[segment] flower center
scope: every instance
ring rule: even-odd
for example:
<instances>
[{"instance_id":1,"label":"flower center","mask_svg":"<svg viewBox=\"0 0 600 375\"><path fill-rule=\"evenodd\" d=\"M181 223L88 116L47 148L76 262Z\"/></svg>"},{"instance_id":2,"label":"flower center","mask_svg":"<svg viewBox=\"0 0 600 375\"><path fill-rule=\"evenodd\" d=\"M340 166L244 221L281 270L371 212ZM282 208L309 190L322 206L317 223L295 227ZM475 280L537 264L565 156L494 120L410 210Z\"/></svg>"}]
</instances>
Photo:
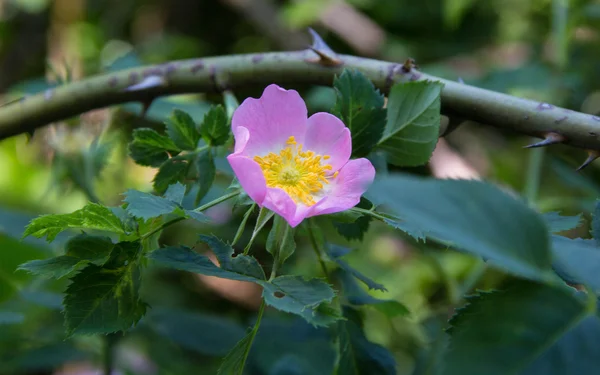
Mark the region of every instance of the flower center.
<instances>
[{"instance_id":1,"label":"flower center","mask_svg":"<svg viewBox=\"0 0 600 375\"><path fill-rule=\"evenodd\" d=\"M274 188L281 188L297 203L302 203L308 206L315 205L314 195L322 190L325 184L329 184L328 179L337 177L338 171L331 176L326 175L332 169L331 165L321 163L321 161L330 159L330 155L318 155L311 151L302 151L302 144L298 144L295 140L294 136L290 136L286 143L287 147L280 151L279 154L271 153L265 156L255 156L253 160L259 164L265 177L267 186Z\"/></svg>"}]
</instances>

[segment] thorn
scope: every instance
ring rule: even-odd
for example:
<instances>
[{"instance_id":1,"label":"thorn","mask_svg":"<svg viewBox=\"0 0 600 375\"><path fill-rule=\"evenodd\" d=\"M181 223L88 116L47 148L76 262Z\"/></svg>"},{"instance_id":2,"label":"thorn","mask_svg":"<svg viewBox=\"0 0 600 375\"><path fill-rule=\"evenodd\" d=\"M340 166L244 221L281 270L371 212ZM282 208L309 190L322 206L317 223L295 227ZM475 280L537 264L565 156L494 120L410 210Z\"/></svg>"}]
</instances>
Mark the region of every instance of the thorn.
<instances>
[{"instance_id":1,"label":"thorn","mask_svg":"<svg viewBox=\"0 0 600 375\"><path fill-rule=\"evenodd\" d=\"M539 142L525 146L523 147L526 148L533 148L547 146L549 145L561 143L565 141L565 137L562 135L557 133L551 132L546 134L543 140Z\"/></svg>"},{"instance_id":2,"label":"thorn","mask_svg":"<svg viewBox=\"0 0 600 375\"><path fill-rule=\"evenodd\" d=\"M418 67L415 60L412 58L408 58L403 64L401 69L404 73L408 73L413 69L418 69Z\"/></svg>"},{"instance_id":3,"label":"thorn","mask_svg":"<svg viewBox=\"0 0 600 375\"><path fill-rule=\"evenodd\" d=\"M142 110L140 114L140 118L145 118L148 112L148 111L154 100L155 99L148 99L150 100L143 101L141 102L143 107L142 106Z\"/></svg>"},{"instance_id":4,"label":"thorn","mask_svg":"<svg viewBox=\"0 0 600 375\"><path fill-rule=\"evenodd\" d=\"M595 150L588 150L588 158L575 170L578 171L579 171L585 168L586 167L599 157L600 157L600 152Z\"/></svg>"},{"instance_id":5,"label":"thorn","mask_svg":"<svg viewBox=\"0 0 600 375\"><path fill-rule=\"evenodd\" d=\"M464 79L463 81L462 77L458 77L458 83L463 84L465 84Z\"/></svg>"},{"instance_id":6,"label":"thorn","mask_svg":"<svg viewBox=\"0 0 600 375\"><path fill-rule=\"evenodd\" d=\"M338 66L344 64L340 59L336 57L336 53L328 46L318 33L311 28L308 28L313 40L313 44L308 48L318 55L318 58L314 59L307 59L306 61L313 63L318 63L322 65L329 66Z\"/></svg>"},{"instance_id":7,"label":"thorn","mask_svg":"<svg viewBox=\"0 0 600 375\"><path fill-rule=\"evenodd\" d=\"M152 88L164 86L167 84L166 80L162 76L152 75L145 78L140 82L131 86L127 87L124 91L141 91Z\"/></svg>"}]
</instances>

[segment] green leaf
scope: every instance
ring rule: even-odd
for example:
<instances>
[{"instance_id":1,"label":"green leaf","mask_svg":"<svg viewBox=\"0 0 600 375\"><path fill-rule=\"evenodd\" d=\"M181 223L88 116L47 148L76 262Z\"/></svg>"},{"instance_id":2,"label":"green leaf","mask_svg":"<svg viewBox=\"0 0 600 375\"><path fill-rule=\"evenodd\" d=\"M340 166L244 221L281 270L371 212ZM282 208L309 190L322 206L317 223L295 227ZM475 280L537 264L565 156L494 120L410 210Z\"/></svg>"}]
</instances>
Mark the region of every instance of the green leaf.
<instances>
[{"instance_id":1,"label":"green leaf","mask_svg":"<svg viewBox=\"0 0 600 375\"><path fill-rule=\"evenodd\" d=\"M263 293L263 297L268 305L282 311L296 314L301 316L314 325L320 325L321 316L324 311L318 309L323 303L330 302L336 296L332 288L326 283L317 279L305 280L299 276L293 276L287 275L277 277L270 282L262 284L264 288ZM327 310L326 314L331 314Z\"/></svg>"},{"instance_id":2,"label":"green leaf","mask_svg":"<svg viewBox=\"0 0 600 375\"><path fill-rule=\"evenodd\" d=\"M164 197L157 196L152 194L131 189L123 194L127 197L123 200L128 203L127 212L133 216L146 220L168 214L174 214L181 217L190 218L202 222L208 222L209 218L201 212L192 210L183 209L181 205L185 194L186 187L180 182L170 186L165 193Z\"/></svg>"},{"instance_id":3,"label":"green leaf","mask_svg":"<svg viewBox=\"0 0 600 375\"><path fill-rule=\"evenodd\" d=\"M129 148L130 154L133 160L138 164L146 166L158 167L165 162L169 158L169 154L176 153L181 151L168 136L161 135L152 129L146 128L141 128L133 130L133 141L130 143Z\"/></svg>"},{"instance_id":4,"label":"green leaf","mask_svg":"<svg viewBox=\"0 0 600 375\"><path fill-rule=\"evenodd\" d=\"M386 218L382 221L392 227L401 231L405 233L417 241L426 241L426 233L421 229L414 225L414 224L401 219L393 215L388 214L384 213L385 214L379 213Z\"/></svg>"},{"instance_id":5,"label":"green leaf","mask_svg":"<svg viewBox=\"0 0 600 375\"><path fill-rule=\"evenodd\" d=\"M451 327L449 331L451 338L449 346L444 358L442 375L502 375L516 373L524 369L544 350L555 343L566 332L581 322L587 315L586 306L567 288L558 288L531 282L521 281L502 291L486 292L467 298L468 302L450 321Z\"/></svg>"},{"instance_id":6,"label":"green leaf","mask_svg":"<svg viewBox=\"0 0 600 375\"><path fill-rule=\"evenodd\" d=\"M170 186L169 186L164 195L165 199L179 205L182 203L184 198L186 189L185 185L181 184L179 182Z\"/></svg>"},{"instance_id":7,"label":"green leaf","mask_svg":"<svg viewBox=\"0 0 600 375\"><path fill-rule=\"evenodd\" d=\"M230 135L230 128L226 112L222 105L220 105L211 107L210 111L205 115L201 125L200 126L200 133L205 141L212 146L220 146L226 143Z\"/></svg>"},{"instance_id":8,"label":"green leaf","mask_svg":"<svg viewBox=\"0 0 600 375\"><path fill-rule=\"evenodd\" d=\"M199 235L201 241L209 246L217 258L222 269L248 276L253 277L259 280L264 280L266 277L262 268L255 258L247 255L239 254L234 257L234 250L231 246L214 236Z\"/></svg>"},{"instance_id":9,"label":"green leaf","mask_svg":"<svg viewBox=\"0 0 600 375\"><path fill-rule=\"evenodd\" d=\"M19 266L18 270L24 270L36 275L43 277L59 279L83 268L90 262L69 256L59 256L43 260L33 260Z\"/></svg>"},{"instance_id":10,"label":"green leaf","mask_svg":"<svg viewBox=\"0 0 600 375\"><path fill-rule=\"evenodd\" d=\"M360 322L355 311L347 308L344 312L348 319L338 324L339 356L336 361L336 366L335 375L360 375L364 374L381 375L396 375L396 361L390 352L382 346L368 341L361 329Z\"/></svg>"},{"instance_id":11,"label":"green leaf","mask_svg":"<svg viewBox=\"0 0 600 375\"><path fill-rule=\"evenodd\" d=\"M202 354L214 356L221 356L226 354L244 335L244 328L232 320L224 317L212 316L190 311L158 307L153 309L145 316L144 320L154 331L185 348L195 351Z\"/></svg>"},{"instance_id":12,"label":"green leaf","mask_svg":"<svg viewBox=\"0 0 600 375\"><path fill-rule=\"evenodd\" d=\"M552 237L552 242L554 258L554 267L558 274L569 283L576 284L584 284L594 289L595 292L600 292L600 275L598 271L600 268L600 249L594 240L580 239L571 239L556 235Z\"/></svg>"},{"instance_id":13,"label":"green leaf","mask_svg":"<svg viewBox=\"0 0 600 375\"><path fill-rule=\"evenodd\" d=\"M189 161L178 157L174 157L169 159L162 164L159 169L153 180L153 187L156 192L160 194L163 194L169 186L178 182L182 182L186 178L190 165Z\"/></svg>"},{"instance_id":14,"label":"green leaf","mask_svg":"<svg viewBox=\"0 0 600 375\"><path fill-rule=\"evenodd\" d=\"M578 227L581 223L581 215L571 216L562 216L557 212L549 212L542 215L551 233L555 233L570 230Z\"/></svg>"},{"instance_id":15,"label":"green leaf","mask_svg":"<svg viewBox=\"0 0 600 375\"><path fill-rule=\"evenodd\" d=\"M109 333L128 329L136 323L144 315L147 305L140 300L138 293L139 283L139 271L134 264L141 250L140 242L122 242L116 245L108 262L103 267L91 264L70 279L71 283L67 288L64 300L65 324L69 335L77 334Z\"/></svg>"},{"instance_id":16,"label":"green leaf","mask_svg":"<svg viewBox=\"0 0 600 375\"><path fill-rule=\"evenodd\" d=\"M256 282L264 281L264 277L259 279L256 274L256 269L261 267L255 259L249 256L239 255L231 260L236 262L236 271L229 270L219 267L212 262L208 257L201 255L186 247L165 247L152 252L147 257L164 266L184 271L234 280Z\"/></svg>"},{"instance_id":17,"label":"green leaf","mask_svg":"<svg viewBox=\"0 0 600 375\"><path fill-rule=\"evenodd\" d=\"M363 238L365 233L368 231L372 217L365 215L361 215L355 222L351 223L344 223L334 222L333 224L339 234L343 236L346 240L356 240L361 241Z\"/></svg>"},{"instance_id":18,"label":"green leaf","mask_svg":"<svg viewBox=\"0 0 600 375\"><path fill-rule=\"evenodd\" d=\"M198 155L195 163L198 175L198 191L195 200L197 206L199 203L209 191L214 181L216 174L216 169L212 153L210 149L209 149L202 152Z\"/></svg>"},{"instance_id":19,"label":"green leaf","mask_svg":"<svg viewBox=\"0 0 600 375\"><path fill-rule=\"evenodd\" d=\"M170 138L179 149L192 151L196 149L198 145L198 141L200 140L200 134L196 128L194 121L190 115L183 111L175 108L170 118L166 122L166 131Z\"/></svg>"},{"instance_id":20,"label":"green leaf","mask_svg":"<svg viewBox=\"0 0 600 375\"><path fill-rule=\"evenodd\" d=\"M225 357L216 375L242 375L243 373L246 355L250 350L252 346L254 336L254 332L250 330L231 350Z\"/></svg>"},{"instance_id":21,"label":"green leaf","mask_svg":"<svg viewBox=\"0 0 600 375\"><path fill-rule=\"evenodd\" d=\"M427 228L427 236L476 255L486 257L489 262L521 276L539 280L549 280L554 278L551 269L551 256L548 231L542 218L522 201L514 198L493 185L477 181L443 180L427 179L403 175L396 175L383 178L375 181L368 194L374 202L388 206L400 218L416 228Z\"/></svg>"},{"instance_id":22,"label":"green leaf","mask_svg":"<svg viewBox=\"0 0 600 375\"><path fill-rule=\"evenodd\" d=\"M332 221L334 226L340 235L350 241L355 240L361 241L368 230L372 219L370 215L365 215L352 209L331 215L327 215ZM359 208L368 210L372 208L373 204L363 197L356 207Z\"/></svg>"},{"instance_id":23,"label":"green leaf","mask_svg":"<svg viewBox=\"0 0 600 375\"><path fill-rule=\"evenodd\" d=\"M342 294L350 304L359 306L368 305L376 309L385 315L389 317L404 316L408 316L410 313L407 307L398 301L379 299L370 295L357 284L356 279L351 273L344 269L338 269L334 271L333 276L340 281L344 293Z\"/></svg>"},{"instance_id":24,"label":"green leaf","mask_svg":"<svg viewBox=\"0 0 600 375\"><path fill-rule=\"evenodd\" d=\"M19 266L18 270L24 270L43 277L54 278L58 279L66 276L78 271L91 263L98 265L102 265L108 260L114 245L109 237L95 236L84 234L80 234L67 241L65 255L42 260L36 260L30 261Z\"/></svg>"},{"instance_id":25,"label":"green leaf","mask_svg":"<svg viewBox=\"0 0 600 375\"><path fill-rule=\"evenodd\" d=\"M356 70L349 70L345 69L340 76L334 79L334 87L336 95L336 102L333 111L346 125L350 130L352 137L352 157L362 157L367 155L376 146L382 135L385 126L386 112L384 108L384 97L374 86L372 82L363 74Z\"/></svg>"},{"instance_id":26,"label":"green leaf","mask_svg":"<svg viewBox=\"0 0 600 375\"><path fill-rule=\"evenodd\" d=\"M437 143L441 118L440 113L440 96L443 86L440 82L418 81L419 82L400 83L393 86L388 97L388 113L386 127L382 138L378 146L386 152L389 163L398 166L418 166L427 163Z\"/></svg>"},{"instance_id":27,"label":"green leaf","mask_svg":"<svg viewBox=\"0 0 600 375\"><path fill-rule=\"evenodd\" d=\"M294 240L294 229L290 227L288 223L280 216L276 214L273 226L269 233L266 244L266 249L276 260L281 266L294 252L296 248L296 244Z\"/></svg>"},{"instance_id":28,"label":"green leaf","mask_svg":"<svg viewBox=\"0 0 600 375\"><path fill-rule=\"evenodd\" d=\"M112 232L120 234L126 234L119 218L108 208L99 204L89 203L81 209L68 214L63 214L43 215L37 218L33 219L27 227L23 235L25 237L32 235L38 238L46 236L47 242L52 242L59 233L65 230L77 228L86 229L92 229Z\"/></svg>"},{"instance_id":29,"label":"green leaf","mask_svg":"<svg viewBox=\"0 0 600 375\"><path fill-rule=\"evenodd\" d=\"M348 263L341 259L344 256L350 253L352 250L336 245L330 244L328 248L327 253L332 260L338 264L338 266L365 284L369 289L373 289L383 291L388 291L384 286L380 284L375 282L361 273L357 270L350 266Z\"/></svg>"},{"instance_id":30,"label":"green leaf","mask_svg":"<svg viewBox=\"0 0 600 375\"><path fill-rule=\"evenodd\" d=\"M600 347L597 343L597 340L600 335L600 319L595 316L590 316L585 319L563 336L553 345L549 348L519 375L574 375L591 374L595 373L600 366Z\"/></svg>"},{"instance_id":31,"label":"green leaf","mask_svg":"<svg viewBox=\"0 0 600 375\"><path fill-rule=\"evenodd\" d=\"M124 201L128 203L127 210L133 216L146 220L166 214L172 213L179 205L172 201L152 194L131 189L124 193L125 197Z\"/></svg>"}]
</instances>

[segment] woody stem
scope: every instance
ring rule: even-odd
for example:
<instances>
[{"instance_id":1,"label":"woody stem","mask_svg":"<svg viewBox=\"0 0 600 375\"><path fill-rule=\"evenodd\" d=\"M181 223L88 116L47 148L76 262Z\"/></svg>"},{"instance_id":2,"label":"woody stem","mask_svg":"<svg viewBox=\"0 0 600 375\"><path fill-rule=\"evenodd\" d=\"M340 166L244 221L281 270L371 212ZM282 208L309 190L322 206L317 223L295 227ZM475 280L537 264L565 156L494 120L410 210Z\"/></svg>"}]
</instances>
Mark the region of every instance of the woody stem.
<instances>
[{"instance_id":1,"label":"woody stem","mask_svg":"<svg viewBox=\"0 0 600 375\"><path fill-rule=\"evenodd\" d=\"M342 64L333 66L320 61L315 53L310 50L302 51L236 55L176 61L158 65L147 66L95 76L61 86L7 105L0 107L0 139L31 131L49 123L65 119L91 110L134 101L148 103L157 97L175 94L201 92L216 92L247 86L263 86L273 82L284 85L307 84L332 85L334 76L346 68L361 70L384 93L388 92L393 83L424 80L435 80L446 84L441 94L443 114L513 130L524 134L541 137L550 132L557 133L565 137L565 143L579 148L600 150L600 117L560 108L550 104L537 102L486 90L425 74L414 69L407 69L401 64L346 55L336 55Z\"/></svg>"}]
</instances>

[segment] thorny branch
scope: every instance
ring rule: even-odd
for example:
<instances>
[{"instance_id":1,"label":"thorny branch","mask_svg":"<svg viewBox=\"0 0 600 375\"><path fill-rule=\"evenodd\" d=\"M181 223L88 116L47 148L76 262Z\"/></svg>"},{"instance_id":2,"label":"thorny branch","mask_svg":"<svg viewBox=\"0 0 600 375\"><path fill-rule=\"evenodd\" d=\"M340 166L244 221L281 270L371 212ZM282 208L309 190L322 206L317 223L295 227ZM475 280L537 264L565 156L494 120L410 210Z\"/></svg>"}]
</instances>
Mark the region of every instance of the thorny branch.
<instances>
[{"instance_id":1,"label":"thorny branch","mask_svg":"<svg viewBox=\"0 0 600 375\"><path fill-rule=\"evenodd\" d=\"M246 86L271 84L292 85L300 83L331 85L336 74L340 74L344 68L357 69L364 73L382 92L387 93L394 83L423 80L432 80L444 83L441 99L442 113L451 117L466 119L546 139L539 146L561 143L587 150L590 155L585 166L600 155L600 117L557 107L553 105L515 97L443 79L420 72L409 63L396 63L338 54L332 51L312 29L314 43L309 49L301 51L235 55L175 61L157 65L140 67L84 79L25 98L0 108L0 140L18 134L28 132L53 122L65 119L91 110L129 102L142 102L147 106L157 97L174 94L204 92L216 92Z\"/></svg>"}]
</instances>

